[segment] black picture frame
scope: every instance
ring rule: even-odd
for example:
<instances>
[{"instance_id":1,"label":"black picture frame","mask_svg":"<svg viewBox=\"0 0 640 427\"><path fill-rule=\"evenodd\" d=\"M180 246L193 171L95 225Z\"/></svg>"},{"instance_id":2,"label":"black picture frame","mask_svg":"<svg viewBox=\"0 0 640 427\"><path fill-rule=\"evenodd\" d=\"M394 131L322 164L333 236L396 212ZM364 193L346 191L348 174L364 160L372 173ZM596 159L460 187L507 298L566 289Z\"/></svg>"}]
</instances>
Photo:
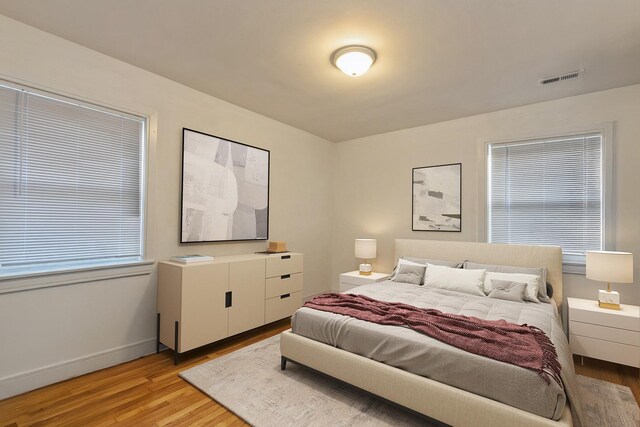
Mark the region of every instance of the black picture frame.
<instances>
[{"instance_id":1,"label":"black picture frame","mask_svg":"<svg viewBox=\"0 0 640 427\"><path fill-rule=\"evenodd\" d=\"M180 207L180 234L179 239L181 244L250 241L263 241L269 239L270 151L262 148L183 127L182 136L182 160Z\"/></svg>"},{"instance_id":2,"label":"black picture frame","mask_svg":"<svg viewBox=\"0 0 640 427\"><path fill-rule=\"evenodd\" d=\"M412 231L462 232L462 163L451 163L447 164L418 167L412 168Z\"/></svg>"}]
</instances>

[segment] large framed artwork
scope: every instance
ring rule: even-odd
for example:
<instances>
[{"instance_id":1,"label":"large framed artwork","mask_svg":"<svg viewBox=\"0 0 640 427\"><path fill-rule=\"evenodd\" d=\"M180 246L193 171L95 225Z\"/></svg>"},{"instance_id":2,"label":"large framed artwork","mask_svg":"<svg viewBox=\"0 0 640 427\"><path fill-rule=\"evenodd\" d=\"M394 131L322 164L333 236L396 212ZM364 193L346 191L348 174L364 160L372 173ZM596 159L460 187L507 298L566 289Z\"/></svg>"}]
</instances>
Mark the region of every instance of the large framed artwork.
<instances>
[{"instance_id":1,"label":"large framed artwork","mask_svg":"<svg viewBox=\"0 0 640 427\"><path fill-rule=\"evenodd\" d=\"M412 231L444 231L461 232L461 199L462 189L461 185L462 163L451 164L413 168L412 173Z\"/></svg>"},{"instance_id":2,"label":"large framed artwork","mask_svg":"<svg viewBox=\"0 0 640 427\"><path fill-rule=\"evenodd\" d=\"M268 239L269 221L269 193L270 151L189 129L183 127L182 183L181 200L181 243L262 240Z\"/></svg>"}]
</instances>

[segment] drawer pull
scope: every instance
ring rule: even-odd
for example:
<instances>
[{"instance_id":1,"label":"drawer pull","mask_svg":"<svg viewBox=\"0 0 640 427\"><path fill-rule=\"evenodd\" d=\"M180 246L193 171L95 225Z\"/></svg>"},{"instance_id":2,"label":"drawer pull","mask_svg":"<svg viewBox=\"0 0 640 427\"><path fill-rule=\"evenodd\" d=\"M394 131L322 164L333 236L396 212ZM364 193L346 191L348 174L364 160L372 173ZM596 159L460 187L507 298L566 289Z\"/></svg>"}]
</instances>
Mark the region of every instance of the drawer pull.
<instances>
[{"instance_id":1,"label":"drawer pull","mask_svg":"<svg viewBox=\"0 0 640 427\"><path fill-rule=\"evenodd\" d=\"M289 274L285 274L287 275L282 275L281 278L282 280L290 278L291 275Z\"/></svg>"},{"instance_id":2,"label":"drawer pull","mask_svg":"<svg viewBox=\"0 0 640 427\"><path fill-rule=\"evenodd\" d=\"M290 294L283 294L285 295L281 295L280 298L281 299L289 298L290 296Z\"/></svg>"},{"instance_id":3,"label":"drawer pull","mask_svg":"<svg viewBox=\"0 0 640 427\"><path fill-rule=\"evenodd\" d=\"M232 293L233 292L229 291L225 293L225 308L228 308L232 306Z\"/></svg>"},{"instance_id":4,"label":"drawer pull","mask_svg":"<svg viewBox=\"0 0 640 427\"><path fill-rule=\"evenodd\" d=\"M291 257L291 255L285 255L281 256L281 259L290 259Z\"/></svg>"}]
</instances>

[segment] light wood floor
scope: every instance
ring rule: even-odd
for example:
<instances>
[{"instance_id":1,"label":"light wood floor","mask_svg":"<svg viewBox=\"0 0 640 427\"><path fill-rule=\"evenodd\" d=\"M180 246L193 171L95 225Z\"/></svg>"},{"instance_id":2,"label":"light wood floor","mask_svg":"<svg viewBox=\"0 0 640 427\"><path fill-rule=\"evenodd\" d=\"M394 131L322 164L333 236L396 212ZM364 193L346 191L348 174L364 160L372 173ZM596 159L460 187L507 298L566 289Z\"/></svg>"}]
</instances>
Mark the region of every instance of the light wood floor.
<instances>
[{"instance_id":1,"label":"light wood floor","mask_svg":"<svg viewBox=\"0 0 640 427\"><path fill-rule=\"evenodd\" d=\"M186 369L279 333L289 328L289 320L284 320L188 354L178 366L174 366L171 351L146 356L139 359L49 386L5 400L0 401L0 426L55 425L73 426L126 425L146 426L181 425L195 426L200 425L246 425L243 421L180 378L177 374ZM575 358L577 374L625 385L633 390L636 400L640 403L640 378L636 369L585 358L584 367L580 362L580 357Z\"/></svg>"}]
</instances>

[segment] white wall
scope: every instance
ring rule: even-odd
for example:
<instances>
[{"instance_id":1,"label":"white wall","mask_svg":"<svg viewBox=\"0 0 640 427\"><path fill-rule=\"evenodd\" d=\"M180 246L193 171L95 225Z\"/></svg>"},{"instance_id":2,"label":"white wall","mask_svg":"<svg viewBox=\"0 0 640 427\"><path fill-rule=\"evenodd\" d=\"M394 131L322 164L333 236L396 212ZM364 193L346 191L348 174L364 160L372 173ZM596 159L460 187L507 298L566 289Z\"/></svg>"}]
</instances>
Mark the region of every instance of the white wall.
<instances>
[{"instance_id":1,"label":"white wall","mask_svg":"<svg viewBox=\"0 0 640 427\"><path fill-rule=\"evenodd\" d=\"M640 258L640 199L637 195L640 179L637 165L640 159L640 85L517 108L335 144L225 102L85 48L0 16L0 77L120 109L150 115L152 128L149 158L149 184L147 210L147 257L155 261L175 254L196 252L214 255L244 253L264 249L265 243L245 243L178 245L181 130L182 126L271 149L270 235L273 240L286 240L291 249L305 254L305 296L321 293L332 284L336 290L338 273L356 268L358 262L353 255L353 238L377 237L380 251L373 267L379 271L391 271L394 237L467 240L479 240L480 228L478 181L482 165L477 152L478 141L495 141L547 133L556 129L587 126L608 121L616 121L615 173L616 249L633 251ZM155 335L156 276L143 273L137 276L92 280L92 274L40 279L60 286L0 295L0 398L153 351ZM463 231L459 233L411 232L411 167L463 162ZM579 276L565 276L565 295L594 298L599 286ZM623 302L640 303L640 285L621 287Z\"/></svg>"},{"instance_id":2,"label":"white wall","mask_svg":"<svg viewBox=\"0 0 640 427\"><path fill-rule=\"evenodd\" d=\"M243 253L265 250L266 243L239 243L179 245L179 211L182 126L268 149L271 153L270 210L270 239L287 241L289 249L304 253L305 271L304 296L318 294L329 287L331 264L330 257L333 192L332 170L335 145L320 138L191 89L174 82L4 17L0 15L0 77L88 101L151 116L147 218L147 259L160 260L176 254L197 253L216 255ZM0 294L0 398L38 386L144 354L154 350L156 299L155 275L147 275L92 281L92 273L81 275L87 282L65 285L65 278L57 276L38 280L61 285L43 289ZM0 288L8 283L0 281Z\"/></svg>"},{"instance_id":3,"label":"white wall","mask_svg":"<svg viewBox=\"0 0 640 427\"><path fill-rule=\"evenodd\" d=\"M338 143L335 168L336 178L335 205L333 252L333 288L337 290L337 274L357 268L353 252L354 238L378 238L379 257L373 262L374 270L385 272L393 268L393 238L400 238L472 241L482 241L483 215L480 208L483 198L479 191L483 177L484 160L477 150L483 142L549 135L558 130L583 129L611 121L615 121L614 171L615 249L635 253L635 285L615 285L621 293L621 302L640 304L640 198L638 194L640 182L640 84L475 116ZM411 173L413 167L453 163L463 163L462 233L411 232ZM595 299L602 284L586 280L584 276L564 274L564 295Z\"/></svg>"}]
</instances>

